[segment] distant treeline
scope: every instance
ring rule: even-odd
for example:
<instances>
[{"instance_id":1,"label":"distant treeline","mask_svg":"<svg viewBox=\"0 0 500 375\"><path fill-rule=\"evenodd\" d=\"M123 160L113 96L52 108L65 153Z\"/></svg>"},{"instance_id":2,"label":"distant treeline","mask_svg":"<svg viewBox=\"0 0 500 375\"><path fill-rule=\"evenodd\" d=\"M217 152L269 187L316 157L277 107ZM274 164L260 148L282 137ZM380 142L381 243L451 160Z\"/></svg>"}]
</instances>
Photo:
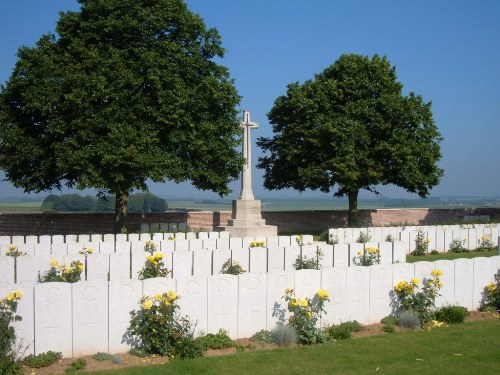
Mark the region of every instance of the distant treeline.
<instances>
[{"instance_id":1,"label":"distant treeline","mask_svg":"<svg viewBox=\"0 0 500 375\"><path fill-rule=\"evenodd\" d=\"M77 194L71 194L55 195L51 194L46 197L43 202L41 207L42 211L71 212L114 212L115 208L115 196L110 195L100 198L88 195L84 196ZM165 212L168 208L168 204L164 199L160 198L149 192L130 195L128 201L128 211L132 213L155 212Z\"/></svg>"}]
</instances>

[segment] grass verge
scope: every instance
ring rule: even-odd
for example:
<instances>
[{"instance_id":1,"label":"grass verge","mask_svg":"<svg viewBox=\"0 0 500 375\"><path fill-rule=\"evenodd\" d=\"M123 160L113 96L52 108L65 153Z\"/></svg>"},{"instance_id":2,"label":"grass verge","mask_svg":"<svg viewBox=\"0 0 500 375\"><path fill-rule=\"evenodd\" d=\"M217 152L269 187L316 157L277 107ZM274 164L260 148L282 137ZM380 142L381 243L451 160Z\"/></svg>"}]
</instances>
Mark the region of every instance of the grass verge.
<instances>
[{"instance_id":1,"label":"grass verge","mask_svg":"<svg viewBox=\"0 0 500 375\"><path fill-rule=\"evenodd\" d=\"M422 261L427 261L448 260L452 260L462 258L469 258L467 259L478 257L491 257L499 254L495 249L491 251L486 251L480 252L474 251L462 253L453 253L449 252L436 254L429 254L422 256L406 255L406 262L411 263Z\"/></svg>"},{"instance_id":2,"label":"grass verge","mask_svg":"<svg viewBox=\"0 0 500 375\"><path fill-rule=\"evenodd\" d=\"M207 374L222 375L245 374L300 375L311 373L316 375L329 374L364 374L368 373L389 374L442 374L446 373L461 374L497 374L500 364L497 339L500 332L500 319L491 319L482 321L451 326L443 328L436 328L431 331L408 331L396 334L387 334L352 340L339 341L315 346L300 346L293 349L281 349L246 353L221 357L214 357L172 362L164 365L131 368L113 371L87 373L106 375Z\"/></svg>"}]
</instances>

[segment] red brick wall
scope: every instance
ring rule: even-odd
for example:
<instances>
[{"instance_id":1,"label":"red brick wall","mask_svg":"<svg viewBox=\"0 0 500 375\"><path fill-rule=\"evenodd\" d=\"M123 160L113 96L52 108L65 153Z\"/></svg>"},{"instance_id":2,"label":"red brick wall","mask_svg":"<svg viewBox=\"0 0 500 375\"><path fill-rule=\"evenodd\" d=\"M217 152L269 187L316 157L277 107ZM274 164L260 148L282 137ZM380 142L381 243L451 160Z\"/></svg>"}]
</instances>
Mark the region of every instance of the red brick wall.
<instances>
[{"instance_id":1,"label":"red brick wall","mask_svg":"<svg viewBox=\"0 0 500 375\"><path fill-rule=\"evenodd\" d=\"M55 214L37 213L29 214L0 214L0 235L39 235L113 233L114 214L97 213L61 213ZM466 216L489 215L493 221L500 221L500 208L429 209L420 208L416 209L393 209L359 210L360 226L383 226L403 224L412 225L436 224L441 222L462 220ZM301 211L261 212L268 225L277 225L280 233L290 233L317 232L336 227L345 227L347 222L347 210L338 210L334 211ZM231 217L231 211L213 212L194 212L176 212L137 214L129 214L126 222L130 232L139 232L142 224L156 224L160 223L183 224L193 230L212 230L217 227L226 225Z\"/></svg>"}]
</instances>

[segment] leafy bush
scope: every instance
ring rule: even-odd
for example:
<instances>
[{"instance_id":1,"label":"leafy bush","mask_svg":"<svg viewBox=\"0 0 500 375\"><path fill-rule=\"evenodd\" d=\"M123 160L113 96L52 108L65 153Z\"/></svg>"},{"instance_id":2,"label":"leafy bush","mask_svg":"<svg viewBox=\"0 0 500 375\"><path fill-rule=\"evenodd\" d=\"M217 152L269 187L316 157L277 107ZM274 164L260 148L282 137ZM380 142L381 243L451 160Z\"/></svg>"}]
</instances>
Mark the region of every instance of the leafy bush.
<instances>
[{"instance_id":1,"label":"leafy bush","mask_svg":"<svg viewBox=\"0 0 500 375\"><path fill-rule=\"evenodd\" d=\"M23 373L18 355L18 350L21 348L15 348L15 343L16 337L14 328L10 324L13 322L21 320L20 316L16 314L17 306L19 301L23 295L22 291L15 291L7 294L6 298L0 300L0 374L19 374Z\"/></svg>"},{"instance_id":2,"label":"leafy bush","mask_svg":"<svg viewBox=\"0 0 500 375\"><path fill-rule=\"evenodd\" d=\"M352 333L360 331L362 329L363 325L355 320L353 321L343 322L337 325L333 325L329 327L325 330L328 335L330 339L347 339L352 337Z\"/></svg>"},{"instance_id":3,"label":"leafy bush","mask_svg":"<svg viewBox=\"0 0 500 375\"><path fill-rule=\"evenodd\" d=\"M23 364L29 367L33 368L37 368L46 367L51 365L58 361L62 358L62 353L60 352L47 351L36 355L29 355L23 359Z\"/></svg>"},{"instance_id":4,"label":"leafy bush","mask_svg":"<svg viewBox=\"0 0 500 375\"><path fill-rule=\"evenodd\" d=\"M366 243L370 241L371 240L371 236L369 234L362 232L361 231L356 241L358 243Z\"/></svg>"},{"instance_id":5,"label":"leafy bush","mask_svg":"<svg viewBox=\"0 0 500 375\"><path fill-rule=\"evenodd\" d=\"M311 269L320 270L321 268L321 264L320 264L323 257L323 252L318 246L315 252L315 256L314 256L310 258L306 256L302 256L300 253L297 257L294 264L294 268L297 270L306 269Z\"/></svg>"},{"instance_id":6,"label":"leafy bush","mask_svg":"<svg viewBox=\"0 0 500 375\"><path fill-rule=\"evenodd\" d=\"M196 339L201 346L204 351L208 349L221 349L230 347L234 346L234 342L232 340L228 335L226 330L220 329L216 335L211 333L201 336Z\"/></svg>"},{"instance_id":7,"label":"leafy bush","mask_svg":"<svg viewBox=\"0 0 500 375\"><path fill-rule=\"evenodd\" d=\"M390 325L396 325L397 323L397 317L392 315L390 315L381 319L381 323L383 324Z\"/></svg>"},{"instance_id":8,"label":"leafy bush","mask_svg":"<svg viewBox=\"0 0 500 375\"><path fill-rule=\"evenodd\" d=\"M112 355L107 353L101 352L99 352L93 355L93 359L98 360L96 361L100 361L111 360L112 359Z\"/></svg>"},{"instance_id":9,"label":"leafy bush","mask_svg":"<svg viewBox=\"0 0 500 375\"><path fill-rule=\"evenodd\" d=\"M160 277L166 277L170 272L165 266L163 262L163 254L156 252L157 248L156 244L152 241L147 240L145 244L144 251L151 254L147 256L145 266L140 270L138 275L140 280L151 278Z\"/></svg>"},{"instance_id":10,"label":"leafy bush","mask_svg":"<svg viewBox=\"0 0 500 375\"><path fill-rule=\"evenodd\" d=\"M141 307L138 311L132 310L130 324L126 335L131 339L140 343L139 347L149 354L158 354L172 358L188 358L201 355L201 347L197 345L194 339L194 332L187 317L177 317L175 313L179 308L177 302L179 297L174 291L170 291L162 294L157 294L153 297L143 296L140 301Z\"/></svg>"},{"instance_id":11,"label":"leafy bush","mask_svg":"<svg viewBox=\"0 0 500 375\"><path fill-rule=\"evenodd\" d=\"M380 264L380 249L372 247L367 247L364 254L362 251L359 251L357 256L354 259L354 264L360 266L370 266L376 264Z\"/></svg>"},{"instance_id":12,"label":"leafy bush","mask_svg":"<svg viewBox=\"0 0 500 375\"><path fill-rule=\"evenodd\" d=\"M288 310L292 315L289 319L289 324L294 327L298 337L299 342L303 344L309 344L325 342L326 338L324 333L315 326L324 311L323 305L327 301L329 301L329 294L327 291L320 289L312 299L307 298L303 299L297 298L293 289L286 288L285 292L285 296L283 297L288 304Z\"/></svg>"},{"instance_id":13,"label":"leafy bush","mask_svg":"<svg viewBox=\"0 0 500 375\"><path fill-rule=\"evenodd\" d=\"M394 237L390 234L388 234L385 239L386 242L395 242L395 241Z\"/></svg>"},{"instance_id":14,"label":"leafy bush","mask_svg":"<svg viewBox=\"0 0 500 375\"><path fill-rule=\"evenodd\" d=\"M273 337L271 332L266 330L260 330L260 331L253 334L250 338L251 341L255 341L261 344L261 345L266 344L275 343L275 341Z\"/></svg>"},{"instance_id":15,"label":"leafy bush","mask_svg":"<svg viewBox=\"0 0 500 375\"><path fill-rule=\"evenodd\" d=\"M296 344L297 340L297 335L296 331L294 327L290 325L279 324L271 331L271 335L274 341L280 346L290 346Z\"/></svg>"},{"instance_id":16,"label":"leafy bush","mask_svg":"<svg viewBox=\"0 0 500 375\"><path fill-rule=\"evenodd\" d=\"M495 246L487 235L483 235L480 240L480 242L478 248L475 250L480 251L491 251L496 249L497 247Z\"/></svg>"},{"instance_id":17,"label":"leafy bush","mask_svg":"<svg viewBox=\"0 0 500 375\"><path fill-rule=\"evenodd\" d=\"M465 241L461 241L457 239L456 239L452 241L449 246L449 251L454 253L458 253L469 252L469 250L463 246L463 245Z\"/></svg>"},{"instance_id":18,"label":"leafy bush","mask_svg":"<svg viewBox=\"0 0 500 375\"><path fill-rule=\"evenodd\" d=\"M221 274L225 274L238 275L243 273L247 270L241 266L236 260L227 259L223 264L222 268L220 272Z\"/></svg>"},{"instance_id":19,"label":"leafy bush","mask_svg":"<svg viewBox=\"0 0 500 375\"><path fill-rule=\"evenodd\" d=\"M411 253L412 255L421 256L425 255L428 251L428 245L430 241L426 236L424 232L420 231L418 231L417 236L415 240L415 248Z\"/></svg>"},{"instance_id":20,"label":"leafy bush","mask_svg":"<svg viewBox=\"0 0 500 375\"><path fill-rule=\"evenodd\" d=\"M386 324L382 327L382 331L388 333L394 333L395 331L395 325L393 324Z\"/></svg>"},{"instance_id":21,"label":"leafy bush","mask_svg":"<svg viewBox=\"0 0 500 375\"><path fill-rule=\"evenodd\" d=\"M87 364L85 359L81 358L79 358L70 364L68 368L67 367L64 372L69 373L77 371L82 370L86 367Z\"/></svg>"},{"instance_id":22,"label":"leafy bush","mask_svg":"<svg viewBox=\"0 0 500 375\"><path fill-rule=\"evenodd\" d=\"M402 327L414 329L417 329L421 327L421 321L419 317L414 311L410 310L404 310L406 311L402 311L398 314L397 321L398 325Z\"/></svg>"},{"instance_id":23,"label":"leafy bush","mask_svg":"<svg viewBox=\"0 0 500 375\"><path fill-rule=\"evenodd\" d=\"M484 310L491 309L495 309L496 311L500 311L500 270L494 277L494 282L490 282L484 289L483 296L484 296L483 300L481 304L481 309Z\"/></svg>"},{"instance_id":24,"label":"leafy bush","mask_svg":"<svg viewBox=\"0 0 500 375\"><path fill-rule=\"evenodd\" d=\"M449 324L455 324L462 323L468 314L467 308L460 306L445 306L437 310L435 314L435 319L442 322Z\"/></svg>"},{"instance_id":25,"label":"leafy bush","mask_svg":"<svg viewBox=\"0 0 500 375\"><path fill-rule=\"evenodd\" d=\"M38 282L42 283L49 282L64 282L73 283L77 282L81 280L81 274L84 269L84 265L81 261L77 260L71 261L69 266L65 264L61 263L54 259L50 263L50 269L42 275L38 272Z\"/></svg>"},{"instance_id":26,"label":"leafy bush","mask_svg":"<svg viewBox=\"0 0 500 375\"><path fill-rule=\"evenodd\" d=\"M136 357L141 358L145 358L149 356L149 355L144 349L135 347L130 349L129 354Z\"/></svg>"},{"instance_id":27,"label":"leafy bush","mask_svg":"<svg viewBox=\"0 0 500 375\"><path fill-rule=\"evenodd\" d=\"M435 304L435 300L438 295L439 290L443 285L439 277L444 273L440 270L432 270L431 273L432 278L425 280L421 291L418 292L420 280L417 278L413 278L410 282L400 281L395 285L394 289L398 296L399 308L400 311L411 311L418 316L422 325L426 323L432 319L434 315Z\"/></svg>"}]
</instances>

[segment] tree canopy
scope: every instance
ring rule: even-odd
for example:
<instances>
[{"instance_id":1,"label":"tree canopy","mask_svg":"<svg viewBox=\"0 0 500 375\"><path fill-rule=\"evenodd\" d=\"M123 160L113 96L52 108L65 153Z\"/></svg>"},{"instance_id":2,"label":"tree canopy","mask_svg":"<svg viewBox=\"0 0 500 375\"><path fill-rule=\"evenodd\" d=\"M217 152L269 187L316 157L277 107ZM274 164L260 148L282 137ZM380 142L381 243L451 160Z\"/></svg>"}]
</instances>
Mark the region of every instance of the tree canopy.
<instances>
[{"instance_id":1,"label":"tree canopy","mask_svg":"<svg viewBox=\"0 0 500 375\"><path fill-rule=\"evenodd\" d=\"M240 141L236 107L240 99L227 69L216 62L225 55L217 29L206 27L202 19L189 11L182 0L79 0L81 8L78 12L61 13L55 34L43 35L34 47L21 47L18 52L18 59L10 79L0 89L0 166L9 181L28 192L38 192L63 187L96 188L100 195L111 194L116 196L116 212L115 231L124 229L128 196L133 189L147 190L147 181L163 182L169 180L176 182L190 181L196 188L215 191L221 195L229 193L228 183L238 177L244 161L236 147Z\"/></svg>"},{"instance_id":2,"label":"tree canopy","mask_svg":"<svg viewBox=\"0 0 500 375\"><path fill-rule=\"evenodd\" d=\"M440 149L441 136L433 120L430 102L425 103L421 96L411 92L407 95L402 94L402 84L397 81L396 70L385 57L373 56L373 58L352 54L342 56L333 64L312 79L301 84L297 82L288 85L286 94L277 98L268 116L275 135L269 138L259 138L257 144L267 153L259 159L258 167L264 169L264 186L269 190L291 188L301 191L308 189L332 192L338 197L345 196L349 197L349 225L357 226L357 200L359 191L363 189L377 193L376 185L394 184L422 197L426 197L432 187L438 184L443 171L436 165L441 156Z\"/></svg>"}]
</instances>

